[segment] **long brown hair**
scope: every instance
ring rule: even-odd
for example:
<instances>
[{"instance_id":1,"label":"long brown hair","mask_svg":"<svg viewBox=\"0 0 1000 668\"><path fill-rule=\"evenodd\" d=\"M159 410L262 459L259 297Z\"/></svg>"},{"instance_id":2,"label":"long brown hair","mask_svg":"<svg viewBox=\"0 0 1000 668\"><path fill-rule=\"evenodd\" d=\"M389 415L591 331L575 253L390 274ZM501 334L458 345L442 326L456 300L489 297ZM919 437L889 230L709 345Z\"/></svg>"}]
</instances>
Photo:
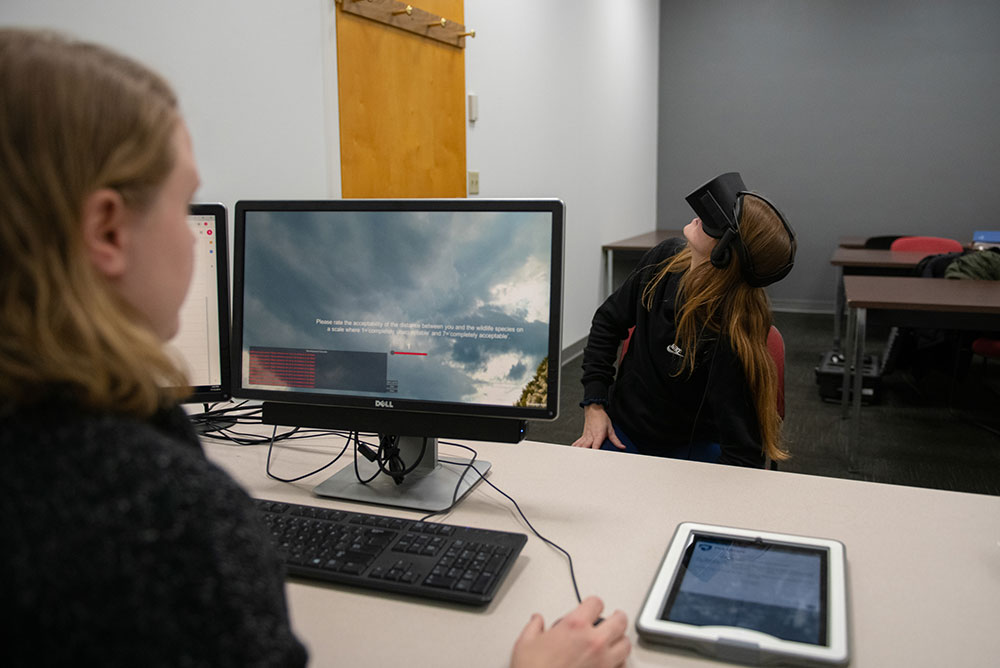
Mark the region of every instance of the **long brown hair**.
<instances>
[{"instance_id":1,"label":"long brown hair","mask_svg":"<svg viewBox=\"0 0 1000 668\"><path fill-rule=\"evenodd\" d=\"M163 79L136 62L96 45L74 41L50 32L0 28L0 267L0 408L38 401L54 390L68 393L85 406L147 416L175 397L160 388L188 385L184 375L164 353L162 343L92 266L84 248L81 227L82 206L88 195L104 187L117 190L129 208L140 211L149 206L176 161L170 142L179 120L175 95Z\"/></svg>"},{"instance_id":2,"label":"long brown hair","mask_svg":"<svg viewBox=\"0 0 1000 668\"><path fill-rule=\"evenodd\" d=\"M785 460L791 455L783 448L781 436L781 419L777 411L777 370L767 347L767 339L772 320L769 297L763 289L750 286L742 279L738 254L733 252L728 266L719 269L707 261L692 268L692 252L686 247L664 264L644 290L642 300L647 309L651 309L656 285L669 274L681 273L678 297L681 306L676 318L676 344L686 352L679 372L691 373L695 367L698 341L706 334L723 337L728 340L741 362L755 404L764 454L774 460ZM775 271L789 259L790 243L781 221L771 207L752 195L745 195L740 222L740 236L760 273L765 274Z\"/></svg>"}]
</instances>

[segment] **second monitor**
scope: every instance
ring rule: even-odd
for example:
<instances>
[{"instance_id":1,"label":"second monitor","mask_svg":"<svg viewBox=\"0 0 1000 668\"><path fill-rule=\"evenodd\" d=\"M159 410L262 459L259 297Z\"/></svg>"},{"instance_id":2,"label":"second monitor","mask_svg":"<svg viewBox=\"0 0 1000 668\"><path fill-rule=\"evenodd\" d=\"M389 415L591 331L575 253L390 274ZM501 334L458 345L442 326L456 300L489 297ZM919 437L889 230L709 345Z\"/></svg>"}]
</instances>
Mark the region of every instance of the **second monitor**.
<instances>
[{"instance_id":1,"label":"second monitor","mask_svg":"<svg viewBox=\"0 0 1000 668\"><path fill-rule=\"evenodd\" d=\"M376 503L434 510L445 508L480 478L463 464L452 465L437 459L437 437L516 442L524 437L525 421L557 417L563 258L563 204L557 200L427 200L240 201L236 204L233 314L234 396L264 400L267 422L379 433L381 445L400 451L393 472L362 485L350 466L316 488L316 493ZM484 473L490 464L476 460L476 469Z\"/></svg>"}]
</instances>

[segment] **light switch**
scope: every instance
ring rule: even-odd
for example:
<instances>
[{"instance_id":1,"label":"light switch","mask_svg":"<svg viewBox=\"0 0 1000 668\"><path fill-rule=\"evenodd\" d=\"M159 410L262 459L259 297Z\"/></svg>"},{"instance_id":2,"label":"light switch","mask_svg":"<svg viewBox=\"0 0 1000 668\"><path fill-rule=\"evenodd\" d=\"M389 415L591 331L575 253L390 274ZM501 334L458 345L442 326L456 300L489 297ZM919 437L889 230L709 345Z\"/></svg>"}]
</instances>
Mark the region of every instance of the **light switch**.
<instances>
[{"instance_id":1,"label":"light switch","mask_svg":"<svg viewBox=\"0 0 1000 668\"><path fill-rule=\"evenodd\" d=\"M475 123L478 119L478 96L473 93L468 95L468 119L470 123Z\"/></svg>"}]
</instances>

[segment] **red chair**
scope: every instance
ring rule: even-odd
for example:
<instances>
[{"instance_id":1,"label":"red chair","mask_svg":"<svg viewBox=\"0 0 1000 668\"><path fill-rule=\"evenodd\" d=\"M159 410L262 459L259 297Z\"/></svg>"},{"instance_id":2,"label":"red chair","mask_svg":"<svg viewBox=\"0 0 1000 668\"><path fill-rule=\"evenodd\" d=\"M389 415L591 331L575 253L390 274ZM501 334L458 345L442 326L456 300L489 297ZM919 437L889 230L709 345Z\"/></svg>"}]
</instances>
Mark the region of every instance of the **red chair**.
<instances>
[{"instance_id":1,"label":"red chair","mask_svg":"<svg viewBox=\"0 0 1000 668\"><path fill-rule=\"evenodd\" d=\"M926 236L902 236L893 241L890 246L890 250L895 251L925 252L925 260L931 256L940 255L944 256L950 253L959 253L965 250L960 242L949 238ZM892 326L889 332L888 343L882 358L886 361L883 367L883 373L890 371L895 367L899 353L898 342L901 331L898 326ZM921 272L925 275L933 275L927 273L930 269ZM912 335L913 329L906 330Z\"/></svg>"},{"instance_id":2,"label":"red chair","mask_svg":"<svg viewBox=\"0 0 1000 668\"><path fill-rule=\"evenodd\" d=\"M897 251L914 251L925 252L929 254L934 254L956 252L960 252L964 250L962 244L956 240L947 238L928 236L903 236L893 241L890 246L890 250Z\"/></svg>"},{"instance_id":3,"label":"red chair","mask_svg":"<svg viewBox=\"0 0 1000 668\"><path fill-rule=\"evenodd\" d=\"M620 354L618 363L620 367L622 361L624 358L629 346L632 335L634 331L635 327L634 326L629 328L626 339L622 342Z\"/></svg>"},{"instance_id":4,"label":"red chair","mask_svg":"<svg viewBox=\"0 0 1000 668\"><path fill-rule=\"evenodd\" d=\"M985 365L988 359L996 359L1000 358L1000 339L985 337L981 337L974 340L971 345L971 349L973 353L982 356Z\"/></svg>"},{"instance_id":5,"label":"red chair","mask_svg":"<svg viewBox=\"0 0 1000 668\"><path fill-rule=\"evenodd\" d=\"M778 329L772 325L768 333L767 344L768 350L775 362L777 373L777 383L778 387L777 400L777 412L783 420L785 417L785 375L784 371L785 351L783 338Z\"/></svg>"},{"instance_id":6,"label":"red chair","mask_svg":"<svg viewBox=\"0 0 1000 668\"><path fill-rule=\"evenodd\" d=\"M863 247L867 249L884 250L889 250L892 243L904 235L880 235L878 236L868 237L865 241Z\"/></svg>"}]
</instances>

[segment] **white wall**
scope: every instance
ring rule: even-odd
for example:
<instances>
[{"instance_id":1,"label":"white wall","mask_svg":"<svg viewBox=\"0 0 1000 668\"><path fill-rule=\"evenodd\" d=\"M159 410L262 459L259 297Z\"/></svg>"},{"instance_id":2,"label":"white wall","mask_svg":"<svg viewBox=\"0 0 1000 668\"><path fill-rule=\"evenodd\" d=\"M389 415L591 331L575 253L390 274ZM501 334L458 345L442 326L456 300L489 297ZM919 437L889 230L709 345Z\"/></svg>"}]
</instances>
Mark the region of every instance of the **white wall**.
<instances>
[{"instance_id":1,"label":"white wall","mask_svg":"<svg viewBox=\"0 0 1000 668\"><path fill-rule=\"evenodd\" d=\"M467 91L479 95L480 120L468 129L468 166L482 175L480 197L559 197L567 203L564 346L585 337L600 294L601 244L655 228L659 3L655 0L504 0L465 0L465 24L477 30L477 38L467 40L466 59ZM340 180L332 0L174 0L2 0L0 24L52 27L111 46L134 56L166 75L178 91L193 138L204 183L196 198L232 206L237 199L340 197Z\"/></svg>"},{"instance_id":2,"label":"white wall","mask_svg":"<svg viewBox=\"0 0 1000 668\"><path fill-rule=\"evenodd\" d=\"M113 47L146 63L167 77L177 92L191 133L203 183L195 198L201 201L221 201L230 209L239 198L320 198L340 195L338 134L327 132L327 76L323 60L327 6L333 0L298 0L289 3L264 0L172 0L166 3L149 0L4 0L0 6L0 24L52 28ZM328 161L328 144L338 157Z\"/></svg>"},{"instance_id":3,"label":"white wall","mask_svg":"<svg viewBox=\"0 0 1000 668\"><path fill-rule=\"evenodd\" d=\"M479 119L468 131L468 169L480 171L480 197L558 197L567 204L564 347L586 336L600 294L601 244L655 229L659 2L655 0L545 0L465 0L465 25L478 31L475 39L466 39L466 90L479 96Z\"/></svg>"}]
</instances>

